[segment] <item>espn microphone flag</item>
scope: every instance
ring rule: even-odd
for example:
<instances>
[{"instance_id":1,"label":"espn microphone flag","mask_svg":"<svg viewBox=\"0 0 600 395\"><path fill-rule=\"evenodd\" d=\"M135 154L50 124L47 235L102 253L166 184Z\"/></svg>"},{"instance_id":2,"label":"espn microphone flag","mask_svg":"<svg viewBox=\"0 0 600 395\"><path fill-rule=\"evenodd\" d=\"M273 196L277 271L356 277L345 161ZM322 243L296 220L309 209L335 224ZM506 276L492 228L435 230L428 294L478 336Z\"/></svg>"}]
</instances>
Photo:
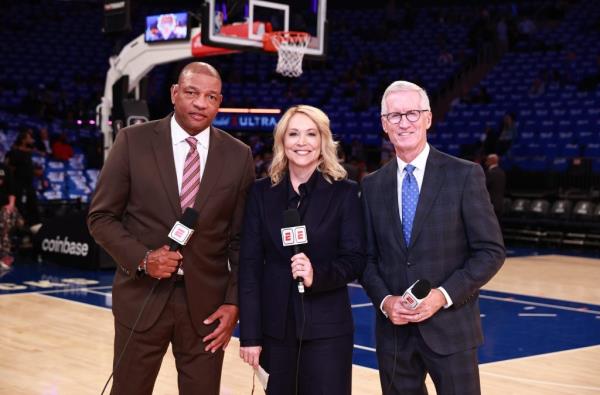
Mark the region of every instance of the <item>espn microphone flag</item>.
<instances>
[{"instance_id":1,"label":"espn microphone flag","mask_svg":"<svg viewBox=\"0 0 600 395\"><path fill-rule=\"evenodd\" d=\"M429 281L421 279L412 284L403 294L402 298L408 308L415 309L428 294L431 290L431 285Z\"/></svg>"},{"instance_id":2,"label":"espn microphone flag","mask_svg":"<svg viewBox=\"0 0 600 395\"><path fill-rule=\"evenodd\" d=\"M181 221L177 221L172 228L168 236L172 240L170 243L170 251L175 251L186 245L193 233L194 232L193 227L197 220L198 216L198 211L190 207L188 207L185 211L181 219Z\"/></svg>"},{"instance_id":3,"label":"espn microphone flag","mask_svg":"<svg viewBox=\"0 0 600 395\"><path fill-rule=\"evenodd\" d=\"M283 212L284 218L284 228L281 229L283 247L292 247L294 255L302 252L300 246L308 243L307 236L306 227L301 224L300 215L297 209L289 209ZM300 294L304 294L304 281L302 277L298 277L296 278L298 290Z\"/></svg>"},{"instance_id":4,"label":"espn microphone flag","mask_svg":"<svg viewBox=\"0 0 600 395\"><path fill-rule=\"evenodd\" d=\"M306 227L300 223L300 219L299 212L295 209L289 209L284 212L284 228L281 229L282 241L284 247L290 247L308 243L307 236ZM296 254L300 252L299 248L295 247L293 252Z\"/></svg>"}]
</instances>

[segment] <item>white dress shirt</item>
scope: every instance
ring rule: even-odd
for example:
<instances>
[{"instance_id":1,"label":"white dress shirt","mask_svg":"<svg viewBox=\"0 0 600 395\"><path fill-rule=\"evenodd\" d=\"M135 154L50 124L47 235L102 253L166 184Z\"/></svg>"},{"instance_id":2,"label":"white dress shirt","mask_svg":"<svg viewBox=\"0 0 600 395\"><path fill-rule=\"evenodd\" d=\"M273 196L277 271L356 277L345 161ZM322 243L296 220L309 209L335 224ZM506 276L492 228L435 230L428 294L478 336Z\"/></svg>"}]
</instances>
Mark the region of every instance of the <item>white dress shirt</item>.
<instances>
[{"instance_id":1,"label":"white dress shirt","mask_svg":"<svg viewBox=\"0 0 600 395\"><path fill-rule=\"evenodd\" d=\"M421 191L426 167L428 156L431 148L427 142L424 148L410 164L414 166L413 174L417 182L419 192ZM405 175L406 175L405 168L408 163L405 162L397 156L396 157L398 166L397 173L397 191L399 214L401 221L402 219L402 185ZM451 307L453 303L451 298L443 287L436 288L441 291L447 301L443 308ZM387 295L382 301L380 305L380 310L387 318L387 315L383 309L384 304L387 298L392 295Z\"/></svg>"}]
</instances>

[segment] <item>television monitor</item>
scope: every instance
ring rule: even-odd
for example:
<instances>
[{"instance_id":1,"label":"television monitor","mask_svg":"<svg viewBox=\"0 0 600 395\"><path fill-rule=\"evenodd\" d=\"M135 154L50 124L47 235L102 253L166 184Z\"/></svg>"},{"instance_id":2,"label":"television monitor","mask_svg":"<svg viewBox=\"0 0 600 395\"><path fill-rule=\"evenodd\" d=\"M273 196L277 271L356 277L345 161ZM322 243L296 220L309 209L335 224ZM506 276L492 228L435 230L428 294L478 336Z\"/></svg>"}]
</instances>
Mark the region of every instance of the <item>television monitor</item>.
<instances>
[{"instance_id":1,"label":"television monitor","mask_svg":"<svg viewBox=\"0 0 600 395\"><path fill-rule=\"evenodd\" d=\"M167 13L147 16L146 19L145 42L150 43L174 41L189 40L190 32L190 19L187 12L178 12L176 13Z\"/></svg>"}]
</instances>

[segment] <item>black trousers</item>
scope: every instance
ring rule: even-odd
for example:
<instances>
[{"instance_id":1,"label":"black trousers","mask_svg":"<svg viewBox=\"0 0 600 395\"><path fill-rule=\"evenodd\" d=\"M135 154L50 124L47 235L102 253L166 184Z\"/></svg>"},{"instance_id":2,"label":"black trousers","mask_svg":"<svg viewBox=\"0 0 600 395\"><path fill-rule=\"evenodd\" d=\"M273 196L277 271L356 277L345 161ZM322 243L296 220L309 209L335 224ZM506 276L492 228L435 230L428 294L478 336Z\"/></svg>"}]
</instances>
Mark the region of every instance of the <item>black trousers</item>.
<instances>
[{"instance_id":1,"label":"black trousers","mask_svg":"<svg viewBox=\"0 0 600 395\"><path fill-rule=\"evenodd\" d=\"M38 202L36 193L33 187L17 187L16 192L16 205L19 211L25 220L27 225L32 225L36 224L40 222Z\"/></svg>"},{"instance_id":2,"label":"black trousers","mask_svg":"<svg viewBox=\"0 0 600 395\"><path fill-rule=\"evenodd\" d=\"M377 353L382 391L384 395L424 395L428 393L425 384L426 373L429 373L434 383L438 395L481 395L477 352L476 348L449 355L441 355L434 352L427 346L415 324L409 324L404 327L398 326L396 330L410 331L409 335L401 341L396 340L395 350L378 348Z\"/></svg>"},{"instance_id":3,"label":"black trousers","mask_svg":"<svg viewBox=\"0 0 600 395\"><path fill-rule=\"evenodd\" d=\"M300 343L296 334L294 318L287 320L285 338L280 340L266 336L263 337L263 347L260 358L260 364L269 374L267 389L267 395L350 395L351 389L353 334L330 338L304 340ZM295 372L299 353L300 355L298 372Z\"/></svg>"}]
</instances>

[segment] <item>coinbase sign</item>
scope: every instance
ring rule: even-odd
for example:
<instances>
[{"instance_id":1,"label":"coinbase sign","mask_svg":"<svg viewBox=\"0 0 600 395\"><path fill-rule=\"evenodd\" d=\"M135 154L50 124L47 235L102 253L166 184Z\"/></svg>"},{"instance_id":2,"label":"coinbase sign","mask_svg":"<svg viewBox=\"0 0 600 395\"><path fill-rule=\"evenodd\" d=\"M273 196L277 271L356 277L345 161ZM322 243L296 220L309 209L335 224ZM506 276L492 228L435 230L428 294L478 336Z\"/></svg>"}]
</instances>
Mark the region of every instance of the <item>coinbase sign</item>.
<instances>
[{"instance_id":1,"label":"coinbase sign","mask_svg":"<svg viewBox=\"0 0 600 395\"><path fill-rule=\"evenodd\" d=\"M45 221L39 231L34 237L35 247L44 259L58 264L83 268L97 269L102 266L100 260L100 249L89 233L86 223L86 214L83 212L79 212L57 217Z\"/></svg>"},{"instance_id":2,"label":"coinbase sign","mask_svg":"<svg viewBox=\"0 0 600 395\"><path fill-rule=\"evenodd\" d=\"M76 256L80 256L87 257L89 250L89 244L85 242L77 242L69 240L68 236L64 236L62 240L60 236L56 236L56 238L52 239L44 238L41 243L41 250L44 252L50 252Z\"/></svg>"}]
</instances>

